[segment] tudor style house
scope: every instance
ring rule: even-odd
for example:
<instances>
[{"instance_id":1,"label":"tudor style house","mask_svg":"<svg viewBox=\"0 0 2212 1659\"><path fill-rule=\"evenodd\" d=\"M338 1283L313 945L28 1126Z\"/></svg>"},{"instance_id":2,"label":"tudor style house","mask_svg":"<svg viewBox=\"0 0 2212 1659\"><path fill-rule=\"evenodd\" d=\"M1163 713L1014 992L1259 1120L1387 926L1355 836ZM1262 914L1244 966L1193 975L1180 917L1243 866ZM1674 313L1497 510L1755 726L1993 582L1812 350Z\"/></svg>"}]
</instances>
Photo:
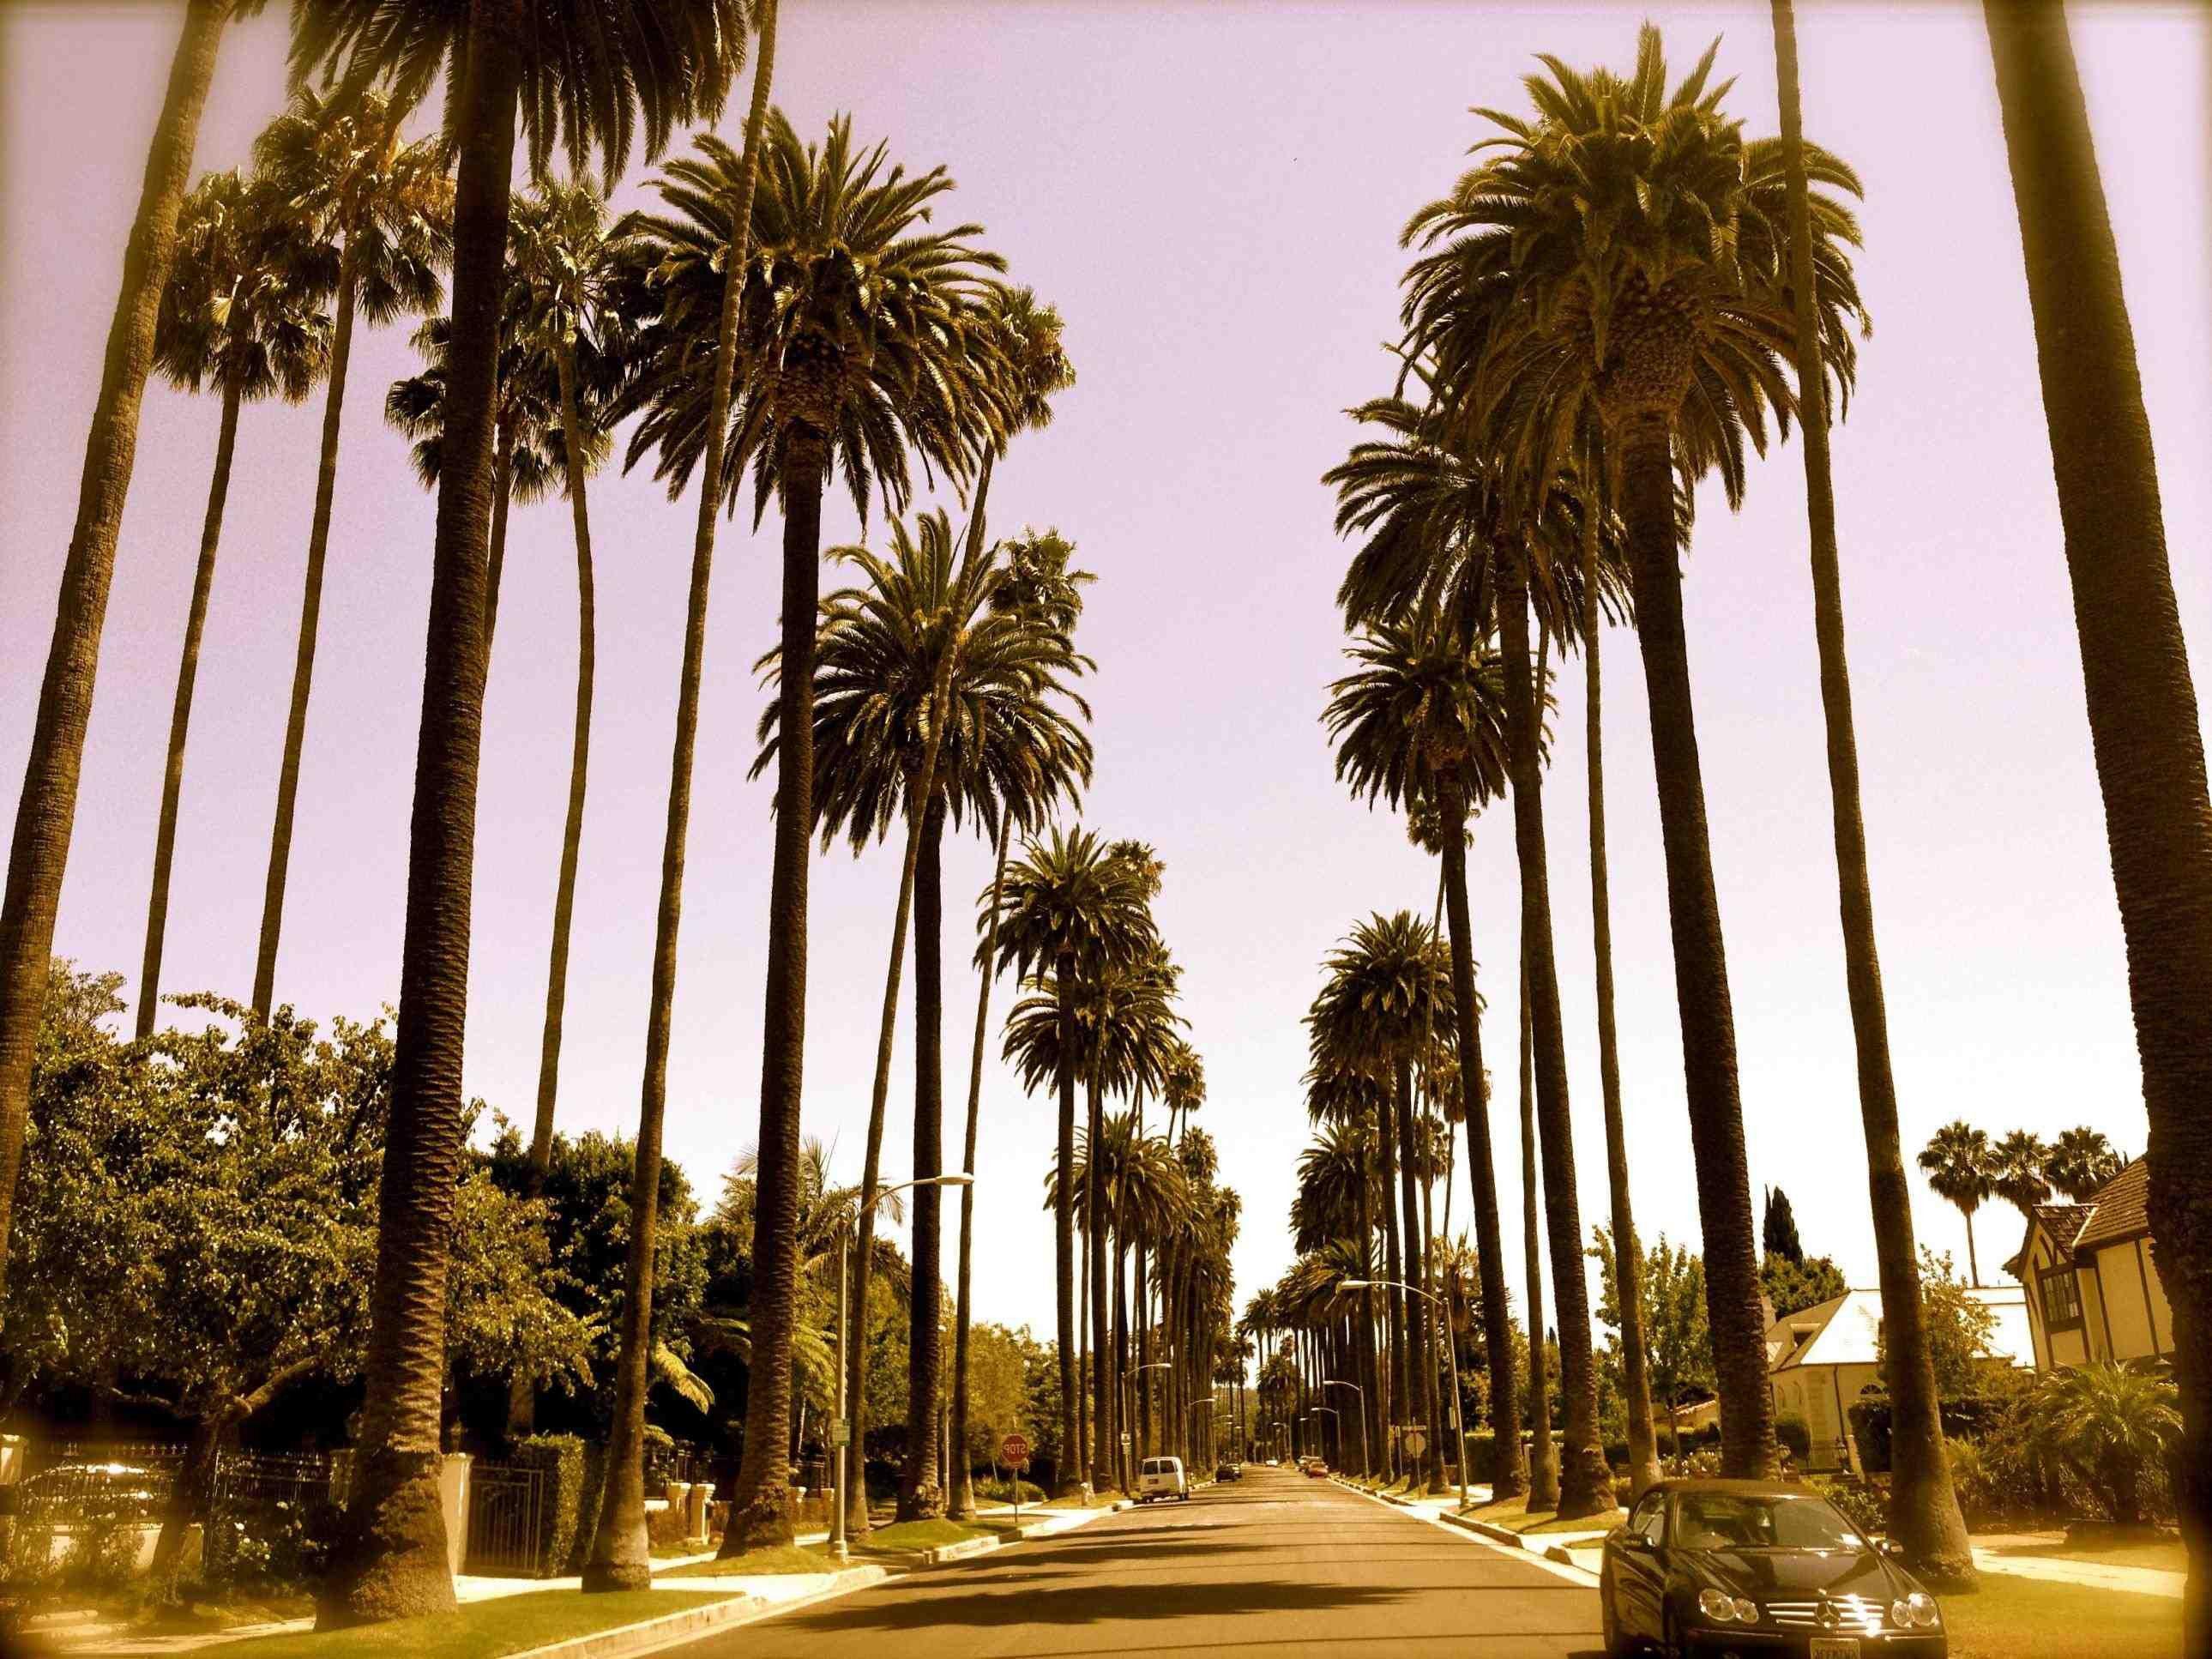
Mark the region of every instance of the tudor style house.
<instances>
[{"instance_id":1,"label":"tudor style house","mask_svg":"<svg viewBox=\"0 0 2212 1659\"><path fill-rule=\"evenodd\" d=\"M2103 1361L2169 1359L2174 1349L2172 1317L2153 1257L2146 1212L2148 1163L2138 1158L2082 1204L2045 1204L2033 1208L2021 1250L2004 1265L2024 1285L2038 1371Z\"/></svg>"}]
</instances>

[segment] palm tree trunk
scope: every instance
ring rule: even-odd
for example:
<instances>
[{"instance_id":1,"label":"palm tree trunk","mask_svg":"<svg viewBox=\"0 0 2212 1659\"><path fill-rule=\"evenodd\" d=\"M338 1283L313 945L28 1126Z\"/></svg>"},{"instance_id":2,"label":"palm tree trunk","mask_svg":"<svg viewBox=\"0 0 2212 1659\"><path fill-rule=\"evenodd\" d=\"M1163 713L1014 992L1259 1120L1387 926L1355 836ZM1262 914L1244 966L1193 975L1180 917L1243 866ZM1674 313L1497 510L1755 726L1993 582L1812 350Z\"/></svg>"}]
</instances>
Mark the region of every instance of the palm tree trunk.
<instances>
[{"instance_id":1,"label":"palm tree trunk","mask_svg":"<svg viewBox=\"0 0 2212 1659\"><path fill-rule=\"evenodd\" d=\"M896 1509L899 1521L940 1518L944 1513L945 1497L933 1425L939 1413L942 1364L941 1188L917 1185L913 1191L911 1292L909 1301L908 1449ZM912 1175L917 1183L942 1174L943 1111L942 1021L942 843L945 809L933 794L924 794L921 857L915 885L915 1091Z\"/></svg>"},{"instance_id":2,"label":"palm tree trunk","mask_svg":"<svg viewBox=\"0 0 2212 1659\"><path fill-rule=\"evenodd\" d=\"M1560 1493L1559 1460L1552 1436L1541 1254L1540 1191L1538 1184L1534 1091L1533 1076L1533 1019L1529 1002L1528 951L1524 943L1521 962L1519 1064L1519 1085L1527 1296L1529 1323L1528 1334L1531 1437L1530 1484L1525 1508L1531 1511L1558 1510Z\"/></svg>"},{"instance_id":3,"label":"palm tree trunk","mask_svg":"<svg viewBox=\"0 0 2212 1659\"><path fill-rule=\"evenodd\" d=\"M1443 792L1443 830L1441 849L1452 962L1462 1115L1469 1151L1469 1177L1476 1224L1477 1256L1483 1304L1484 1339L1494 1443L1493 1499L1518 1496L1526 1490L1526 1471L1520 1448L1520 1427L1502 1237L1474 981L1465 843L1467 804L1463 788L1454 781Z\"/></svg>"},{"instance_id":4,"label":"palm tree trunk","mask_svg":"<svg viewBox=\"0 0 2212 1659\"><path fill-rule=\"evenodd\" d=\"M1370 1430L1363 1473L1371 1479L1376 1471L1375 1458L1378 1450L1388 1444L1386 1419L1383 1415L1378 1372L1382 1370L1376 1347L1376 1316L1379 1293L1371 1288L1360 1291L1359 1351L1364 1370L1362 1386L1365 1392L1360 1406ZM1373 1279L1374 1224L1371 1179L1368 1166L1366 1148L1363 1144L1359 1155L1359 1184L1356 1213L1359 1233L1359 1257L1362 1276Z\"/></svg>"},{"instance_id":5,"label":"palm tree trunk","mask_svg":"<svg viewBox=\"0 0 2212 1659\"><path fill-rule=\"evenodd\" d=\"M307 720L319 633L319 615L335 488L343 403L355 320L358 270L355 234L349 233L341 257L337 309L321 434L318 476L293 679L265 885L252 1000L255 1013L265 1023L274 1006L274 980L281 931Z\"/></svg>"},{"instance_id":6,"label":"palm tree trunk","mask_svg":"<svg viewBox=\"0 0 2212 1659\"><path fill-rule=\"evenodd\" d=\"M1078 1391L1077 1327L1073 1170L1074 1158L1076 1011L1073 997L1074 960L1072 953L1062 952L1054 964L1059 1000L1059 1040L1057 1142L1054 1193L1056 1293L1057 1360L1060 1376L1060 1467L1055 1469L1060 1496L1070 1495L1089 1482L1089 1471Z\"/></svg>"},{"instance_id":7,"label":"palm tree trunk","mask_svg":"<svg viewBox=\"0 0 2212 1659\"><path fill-rule=\"evenodd\" d=\"M2174 1367L2183 1420L2177 1503L2191 1565L2184 1611L2185 1650L2212 1652L2212 813L2197 701L2168 562L2152 443L2112 234L2063 9L2055 0L2013 0L1984 8L2019 215L2042 388L2083 665L2087 710L2124 939L2148 1122L2148 1219L2174 1325Z\"/></svg>"},{"instance_id":8,"label":"palm tree trunk","mask_svg":"<svg viewBox=\"0 0 2212 1659\"><path fill-rule=\"evenodd\" d=\"M1844 623L1823 362L1816 311L1796 32L1791 0L1772 0L1781 120L1787 162L1791 277L1796 305L1798 403L1807 474L1811 564L1848 994L1856 1040L1856 1063L1884 1320L1883 1355L1893 1414L1890 1526L1919 1576L1946 1590L1971 1589L1977 1579L1966 1531L1951 1481L1926 1328L1875 936Z\"/></svg>"},{"instance_id":9,"label":"palm tree trunk","mask_svg":"<svg viewBox=\"0 0 2212 1659\"><path fill-rule=\"evenodd\" d=\"M1381 1196L1384 1233L1386 1277L1393 1285L1405 1282L1397 1208L1398 1160L1395 1127L1390 1106L1385 1101L1377 1110L1377 1142L1382 1159ZM1403 1419L1409 1395L1403 1315L1404 1292L1393 1289L1383 1297L1390 1371L1386 1384L1386 1421L1395 1425Z\"/></svg>"},{"instance_id":10,"label":"palm tree trunk","mask_svg":"<svg viewBox=\"0 0 2212 1659\"><path fill-rule=\"evenodd\" d=\"M1103 1476L1113 1469L1115 1453L1113 1423L1112 1377L1108 1326L1105 1205L1102 1176L1103 1100L1098 1059L1093 1058L1087 1089L1087 1142L1085 1225L1091 1374L1092 1477L1094 1490L1103 1488ZM1102 1032L1093 1034L1103 1047Z\"/></svg>"},{"instance_id":11,"label":"palm tree trunk","mask_svg":"<svg viewBox=\"0 0 2212 1659\"><path fill-rule=\"evenodd\" d=\"M1126 1403L1119 1380L1128 1374L1128 1337L1127 1287L1127 1249L1122 1232L1117 1226L1114 1243L1113 1325L1113 1349L1116 1384L1116 1408L1117 1422L1126 1413ZM1126 1492L1131 1489L1131 1459L1135 1449L1133 1445L1121 1450L1118 1462L1121 1489ZM1123 1422L1120 1426L1126 1431L1129 1425Z\"/></svg>"},{"instance_id":12,"label":"palm tree trunk","mask_svg":"<svg viewBox=\"0 0 2212 1659\"><path fill-rule=\"evenodd\" d=\"M1636 591L1638 644L1644 665L1668 882L1668 906L1722 1436L1722 1474L1730 1478L1765 1478L1775 1462L1776 1448L1727 967L1713 874L1682 612L1669 429L1663 416L1635 416L1621 435L1625 519Z\"/></svg>"},{"instance_id":13,"label":"palm tree trunk","mask_svg":"<svg viewBox=\"0 0 2212 1659\"><path fill-rule=\"evenodd\" d=\"M1544 1177L1544 1202L1557 1307L1565 1449L1560 1473L1559 1509L1563 1517L1610 1511L1614 1506L1611 1474L1599 1443L1595 1376L1552 919L1542 804L1539 702L1548 674L1545 652L1540 650L1530 674L1528 587L1518 561L1509 555L1499 559L1498 611L1505 665L1508 741L1516 847L1520 876L1524 961L1535 1061L1536 1101Z\"/></svg>"},{"instance_id":14,"label":"palm tree trunk","mask_svg":"<svg viewBox=\"0 0 2212 1659\"><path fill-rule=\"evenodd\" d=\"M240 399L238 382L233 378L225 380L217 448L185 634L170 729L134 1033L140 1040L150 1035L155 1024L186 742L200 653L234 456Z\"/></svg>"},{"instance_id":15,"label":"palm tree trunk","mask_svg":"<svg viewBox=\"0 0 2212 1659\"><path fill-rule=\"evenodd\" d=\"M152 362L160 301L175 253L176 226L222 31L230 16L230 0L191 0L149 152L108 337L100 389L88 435L78 508L63 571L53 629L13 833L0 919L0 1292L3 1292L12 1201L22 1161L32 1066L49 980L55 919L71 839L84 740L94 696L99 647L112 578L118 534L132 471L142 397Z\"/></svg>"},{"instance_id":16,"label":"palm tree trunk","mask_svg":"<svg viewBox=\"0 0 2212 1659\"><path fill-rule=\"evenodd\" d=\"M1970 1281L1973 1286L1978 1288L1980 1285L1973 1228L1973 1212L1966 1209L1964 1212L1969 1249L1970 1264Z\"/></svg>"},{"instance_id":17,"label":"palm tree trunk","mask_svg":"<svg viewBox=\"0 0 2212 1659\"><path fill-rule=\"evenodd\" d=\"M1409 1389L1407 1410L1429 1425L1426 1449L1419 1462L1432 1490L1443 1489L1441 1437L1437 1428L1438 1407L1432 1346L1432 1325L1427 1303L1411 1290L1400 1291L1408 1326L1408 1363L1421 1373L1419 1390ZM1395 1068L1395 1093L1399 1139L1403 1152L1399 1171L1406 1237L1405 1284L1425 1287L1425 1252L1419 1201L1417 1163L1419 1153L1413 1109L1412 1064L1409 1058L1401 1058Z\"/></svg>"},{"instance_id":18,"label":"palm tree trunk","mask_svg":"<svg viewBox=\"0 0 2212 1659\"><path fill-rule=\"evenodd\" d=\"M1438 1370L1444 1364L1444 1345L1450 1340L1449 1321L1442 1303L1423 1300L1425 1376L1424 1396L1429 1416L1429 1489L1432 1495L1448 1491L1445 1454L1447 1443L1443 1403L1446 1386ZM1423 1289L1437 1293L1438 1252L1433 1201L1434 1182L1424 1164L1420 1191L1422 1237L1425 1242L1422 1273L1419 1281ZM1432 923L1432 933L1440 933L1440 927Z\"/></svg>"},{"instance_id":19,"label":"palm tree trunk","mask_svg":"<svg viewBox=\"0 0 2212 1659\"><path fill-rule=\"evenodd\" d=\"M963 1170L971 1183L962 1190L956 1316L951 1442L957 1453L947 1515L957 1521L973 1515L974 1499L966 1451L970 1428L969 1355L971 1321L971 1261L974 1225L974 1176L976 1164L981 1094L991 989L994 980L1005 871L1011 843L1012 816L1002 821L999 835L972 1047Z\"/></svg>"},{"instance_id":20,"label":"palm tree trunk","mask_svg":"<svg viewBox=\"0 0 2212 1659\"><path fill-rule=\"evenodd\" d=\"M1602 690L1598 543L1602 504L1597 491L1595 456L1585 456L1584 476L1589 485L1583 504L1583 638L1586 673L1586 745L1589 800L1589 830L1596 1012L1615 1272L1620 1320L1631 1489L1638 1497L1660 1476L1650 1391L1641 1294L1642 1260L1632 1216L1620 1074L1612 952L1601 730Z\"/></svg>"},{"instance_id":21,"label":"palm tree trunk","mask_svg":"<svg viewBox=\"0 0 2212 1659\"><path fill-rule=\"evenodd\" d=\"M462 1088L477 784L485 669L486 553L491 506L496 367L522 41L520 9L478 6L472 26L466 131L458 167L444 469L439 492L389 1123L380 1187L378 1239L360 1439L345 1523L319 1601L322 1628L451 1610L455 1604L439 1492L446 1346L446 1293L454 1195L465 1146Z\"/></svg>"},{"instance_id":22,"label":"palm tree trunk","mask_svg":"<svg viewBox=\"0 0 2212 1659\"><path fill-rule=\"evenodd\" d=\"M512 422L501 421L495 441L494 496L489 550L485 631L487 665L491 655L502 581L505 550L513 489L513 467L517 440ZM562 392L564 408L574 400L573 388ZM577 477L574 466L569 467L569 482L573 491ZM573 381L573 360L562 372Z\"/></svg>"}]
</instances>

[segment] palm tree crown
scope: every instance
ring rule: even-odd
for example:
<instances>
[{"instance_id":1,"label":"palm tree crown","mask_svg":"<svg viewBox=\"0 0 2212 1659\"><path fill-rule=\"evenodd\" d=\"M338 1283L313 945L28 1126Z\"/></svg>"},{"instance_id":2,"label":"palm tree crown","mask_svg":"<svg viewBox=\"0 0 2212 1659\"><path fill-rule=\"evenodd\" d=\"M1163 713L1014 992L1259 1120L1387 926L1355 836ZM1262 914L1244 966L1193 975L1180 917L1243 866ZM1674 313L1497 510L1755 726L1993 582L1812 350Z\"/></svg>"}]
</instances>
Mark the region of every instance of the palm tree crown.
<instances>
[{"instance_id":1,"label":"palm tree crown","mask_svg":"<svg viewBox=\"0 0 2212 1659\"><path fill-rule=\"evenodd\" d=\"M286 206L274 185L231 171L208 174L187 196L179 212L176 258L162 294L155 340L155 366L171 382L187 391L234 387L244 402L276 396L294 404L304 400L328 367L331 320L324 308L335 280L335 269L286 235Z\"/></svg>"}]
</instances>

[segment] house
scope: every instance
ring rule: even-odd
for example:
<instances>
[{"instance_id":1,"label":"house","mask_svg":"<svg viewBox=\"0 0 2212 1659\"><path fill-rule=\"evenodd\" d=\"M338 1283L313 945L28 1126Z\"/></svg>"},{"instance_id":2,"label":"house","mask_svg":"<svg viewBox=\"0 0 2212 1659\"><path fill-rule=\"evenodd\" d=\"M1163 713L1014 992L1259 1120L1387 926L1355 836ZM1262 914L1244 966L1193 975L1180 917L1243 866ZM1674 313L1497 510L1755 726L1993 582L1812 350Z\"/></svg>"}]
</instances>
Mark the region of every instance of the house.
<instances>
[{"instance_id":1,"label":"house","mask_svg":"<svg viewBox=\"0 0 2212 1659\"><path fill-rule=\"evenodd\" d=\"M2021 1281L2027 1294L2036 1369L2040 1371L2094 1362L2168 1359L2175 1351L2172 1317L2153 1257L2146 1212L2148 1163L2138 1158L2081 1204L2045 1204L2033 1207L2021 1249L2004 1267Z\"/></svg>"},{"instance_id":2,"label":"house","mask_svg":"<svg viewBox=\"0 0 2212 1659\"><path fill-rule=\"evenodd\" d=\"M1766 1337L1771 1384L1777 1419L1796 1417L1809 1431L1809 1468L1822 1471L1853 1467L1856 1449L1849 1442L1849 1409L1863 1394L1881 1392L1880 1351L1883 1303L1879 1289L1860 1289L1773 1321ZM1989 1358L2026 1368L2035 1363L2025 1293L2014 1287L1972 1289L1966 1293L1991 1310L1995 1320L1986 1352Z\"/></svg>"}]
</instances>

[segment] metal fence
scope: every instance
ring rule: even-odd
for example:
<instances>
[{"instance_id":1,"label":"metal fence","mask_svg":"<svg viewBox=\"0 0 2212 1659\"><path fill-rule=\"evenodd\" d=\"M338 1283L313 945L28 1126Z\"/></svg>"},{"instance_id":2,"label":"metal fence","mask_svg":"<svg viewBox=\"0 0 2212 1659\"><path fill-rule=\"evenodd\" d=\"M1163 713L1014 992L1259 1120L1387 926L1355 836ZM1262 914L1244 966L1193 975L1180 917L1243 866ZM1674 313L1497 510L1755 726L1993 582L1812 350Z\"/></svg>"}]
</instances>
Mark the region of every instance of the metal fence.
<instances>
[{"instance_id":1,"label":"metal fence","mask_svg":"<svg viewBox=\"0 0 2212 1659\"><path fill-rule=\"evenodd\" d=\"M556 1565L546 1559L551 1531L550 1507L555 1498L550 1469L479 1460L471 1467L465 1571L471 1573L542 1577L552 1573Z\"/></svg>"}]
</instances>

